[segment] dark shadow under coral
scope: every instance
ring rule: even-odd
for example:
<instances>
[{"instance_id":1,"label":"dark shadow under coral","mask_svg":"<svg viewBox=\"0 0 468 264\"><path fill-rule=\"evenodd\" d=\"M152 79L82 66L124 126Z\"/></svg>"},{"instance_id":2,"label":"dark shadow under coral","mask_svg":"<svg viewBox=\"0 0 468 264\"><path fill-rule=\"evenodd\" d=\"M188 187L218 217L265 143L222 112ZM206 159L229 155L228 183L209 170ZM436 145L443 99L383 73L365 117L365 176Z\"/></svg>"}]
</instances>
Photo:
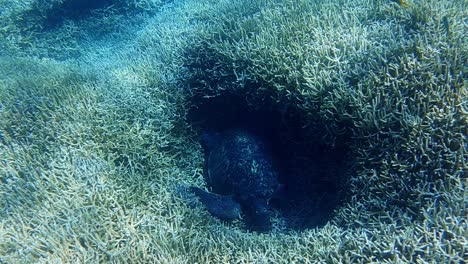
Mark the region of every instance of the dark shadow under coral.
<instances>
[{"instance_id":1,"label":"dark shadow under coral","mask_svg":"<svg viewBox=\"0 0 468 264\"><path fill-rule=\"evenodd\" d=\"M320 132L320 128L305 128L301 115L287 108L274 106L273 104L263 103L254 109L240 96L226 93L212 98L196 97L192 98L193 107L189 113L188 119L200 133L207 131L224 131L230 129L244 129L256 134L269 145L272 151L275 164L280 174L279 181L283 186L281 195L271 200L272 206L278 210L290 229L301 229L315 227L324 225L332 216L333 211L338 207L343 198L343 185L346 176L349 172L346 166L347 149L346 144L331 146L323 142Z\"/></svg>"},{"instance_id":2,"label":"dark shadow under coral","mask_svg":"<svg viewBox=\"0 0 468 264\"><path fill-rule=\"evenodd\" d=\"M119 4L119 0L66 0L55 4L54 4L47 14L47 18L45 24L46 29L55 27L59 25L66 20L74 20L83 19L90 15L94 10L102 9L110 7Z\"/></svg>"}]
</instances>

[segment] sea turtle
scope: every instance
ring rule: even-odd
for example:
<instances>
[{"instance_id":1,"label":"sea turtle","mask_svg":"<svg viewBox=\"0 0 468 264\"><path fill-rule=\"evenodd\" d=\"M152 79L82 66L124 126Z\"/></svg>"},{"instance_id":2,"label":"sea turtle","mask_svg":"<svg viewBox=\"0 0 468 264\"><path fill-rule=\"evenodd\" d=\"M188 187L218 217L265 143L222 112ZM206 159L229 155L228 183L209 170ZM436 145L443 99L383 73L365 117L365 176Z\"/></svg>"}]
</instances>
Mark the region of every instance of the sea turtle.
<instances>
[{"instance_id":1,"label":"sea turtle","mask_svg":"<svg viewBox=\"0 0 468 264\"><path fill-rule=\"evenodd\" d=\"M240 129L232 129L221 133L207 132L202 135L201 142L205 152L205 178L212 192L205 191L197 187L189 187L190 191L195 194L212 215L224 220L231 220L239 217L242 212L251 228L258 231L268 231L271 227L269 201L280 188L278 181L278 173L274 166L272 155L266 143L259 137L250 132Z\"/></svg>"}]
</instances>

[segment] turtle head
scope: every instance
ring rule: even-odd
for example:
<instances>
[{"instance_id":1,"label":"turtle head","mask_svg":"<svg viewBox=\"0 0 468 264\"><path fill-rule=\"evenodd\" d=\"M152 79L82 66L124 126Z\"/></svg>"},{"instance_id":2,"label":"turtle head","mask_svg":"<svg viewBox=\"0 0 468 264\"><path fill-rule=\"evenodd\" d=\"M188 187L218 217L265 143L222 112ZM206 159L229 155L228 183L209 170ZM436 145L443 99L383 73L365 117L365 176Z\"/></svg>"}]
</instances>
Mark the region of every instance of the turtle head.
<instances>
[{"instance_id":1,"label":"turtle head","mask_svg":"<svg viewBox=\"0 0 468 264\"><path fill-rule=\"evenodd\" d=\"M221 139L221 134L213 131L205 131L201 134L200 138L201 144L204 150L207 151L209 151L214 148L213 147L217 145Z\"/></svg>"},{"instance_id":2,"label":"turtle head","mask_svg":"<svg viewBox=\"0 0 468 264\"><path fill-rule=\"evenodd\" d=\"M256 231L263 232L269 231L271 229L270 210L267 200L261 199L257 199L252 202L248 209L249 221L249 223L252 229Z\"/></svg>"}]
</instances>

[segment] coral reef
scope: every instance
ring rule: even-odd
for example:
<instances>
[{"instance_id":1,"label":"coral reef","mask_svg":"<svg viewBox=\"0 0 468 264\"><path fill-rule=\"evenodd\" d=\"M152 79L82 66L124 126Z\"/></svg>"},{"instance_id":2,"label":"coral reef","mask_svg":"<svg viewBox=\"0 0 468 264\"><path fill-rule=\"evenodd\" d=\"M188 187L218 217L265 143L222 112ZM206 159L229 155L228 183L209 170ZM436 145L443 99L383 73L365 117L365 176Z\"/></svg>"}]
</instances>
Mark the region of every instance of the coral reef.
<instances>
[{"instance_id":1,"label":"coral reef","mask_svg":"<svg viewBox=\"0 0 468 264\"><path fill-rule=\"evenodd\" d=\"M84 20L65 19L52 28L44 28L49 7L62 1L30 0L0 2L0 262L10 263L53 262L265 263L464 263L468 257L467 188L467 149L468 3L463 0L422 1L312 0L290 1L268 0L249 1L243 0L130 1L124 12L95 10ZM301 198L290 198L293 203L307 197L296 209L315 212L331 208L323 217L313 214L306 228L291 228L280 217L272 216L273 231L266 233L248 232L239 220L227 224L212 217L204 210L189 207L172 193L174 185L206 187L203 177L203 153L197 137L202 130L226 126L230 122L256 125L262 134L271 130L279 152ZM311 159L322 166L309 166Z\"/></svg>"},{"instance_id":2,"label":"coral reef","mask_svg":"<svg viewBox=\"0 0 468 264\"><path fill-rule=\"evenodd\" d=\"M275 108L285 109L285 115L300 115L312 141L318 137L333 151L334 146L347 145L350 153L348 163L352 168L344 186L347 192L344 205L339 206L331 222L350 231L360 229L385 233L378 236L379 243L389 238L388 227L407 228L420 237L428 235L421 227L447 213L440 204L457 208L455 221L465 228L466 200L466 76L467 50L462 43L466 43L466 17L453 15L465 13L466 3L459 1L451 3L415 3L405 9L380 2L367 3L364 7L362 2L333 2L303 1L298 3L266 3L262 6L249 5L254 11L239 19L236 13L213 18L213 25L220 25L189 51L187 65L193 73L191 80L197 102L205 102L207 94L213 97L229 97L233 94L241 94L250 109ZM419 258L445 262L462 260L466 253L464 234L457 232L449 241L457 248L450 253L427 253L420 250L429 246L421 240L401 243L391 242L395 249L378 253L368 244L359 246L362 259L357 257L352 261L404 261L415 262ZM454 233L443 226L431 225L434 233ZM223 9L222 14L231 14ZM449 242L437 240L442 244Z\"/></svg>"}]
</instances>

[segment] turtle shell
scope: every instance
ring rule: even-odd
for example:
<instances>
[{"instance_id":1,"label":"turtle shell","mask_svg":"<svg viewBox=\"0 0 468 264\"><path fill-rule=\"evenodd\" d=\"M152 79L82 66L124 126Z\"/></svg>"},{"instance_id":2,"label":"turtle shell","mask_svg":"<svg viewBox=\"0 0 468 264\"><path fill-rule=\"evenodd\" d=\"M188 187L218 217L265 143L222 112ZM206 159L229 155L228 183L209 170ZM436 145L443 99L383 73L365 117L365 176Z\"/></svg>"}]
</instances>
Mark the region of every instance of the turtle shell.
<instances>
[{"instance_id":1,"label":"turtle shell","mask_svg":"<svg viewBox=\"0 0 468 264\"><path fill-rule=\"evenodd\" d=\"M213 192L222 195L231 195L242 204L259 200L267 202L279 187L278 179L278 174L273 165L273 158L265 142L255 135L244 130L229 130L222 133L205 133L202 138L202 142L205 149L205 173L208 185L211 187Z\"/></svg>"}]
</instances>

